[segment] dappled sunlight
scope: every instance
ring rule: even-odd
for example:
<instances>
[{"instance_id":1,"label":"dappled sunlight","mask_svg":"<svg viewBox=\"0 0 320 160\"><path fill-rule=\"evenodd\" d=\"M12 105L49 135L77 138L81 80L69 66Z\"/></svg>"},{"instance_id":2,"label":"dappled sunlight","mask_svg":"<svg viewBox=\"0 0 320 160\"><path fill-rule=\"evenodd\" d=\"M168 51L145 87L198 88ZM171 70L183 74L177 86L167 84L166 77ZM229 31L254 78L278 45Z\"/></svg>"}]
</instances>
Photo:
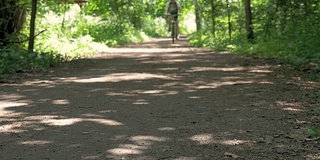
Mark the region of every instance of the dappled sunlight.
<instances>
[{"instance_id":1,"label":"dappled sunlight","mask_svg":"<svg viewBox=\"0 0 320 160\"><path fill-rule=\"evenodd\" d=\"M134 101L133 104L136 105L146 105L151 104L146 100L142 99L138 99Z\"/></svg>"},{"instance_id":2,"label":"dappled sunlight","mask_svg":"<svg viewBox=\"0 0 320 160\"><path fill-rule=\"evenodd\" d=\"M65 105L70 104L69 100L65 99L60 99L62 100L53 100L52 103L58 105Z\"/></svg>"},{"instance_id":3,"label":"dappled sunlight","mask_svg":"<svg viewBox=\"0 0 320 160\"><path fill-rule=\"evenodd\" d=\"M227 76L219 78L221 79L220 81L230 82L235 81L243 80L244 78L240 76ZM255 81L251 81L258 84L273 84L275 83L268 80L258 79L253 80ZM264 76L262 75L254 75L254 78Z\"/></svg>"},{"instance_id":4,"label":"dappled sunlight","mask_svg":"<svg viewBox=\"0 0 320 160\"><path fill-rule=\"evenodd\" d=\"M4 101L0 101L0 117L14 117L21 116L27 113L23 112L16 112L8 109L8 108L19 107L27 107L29 104L29 102L18 102Z\"/></svg>"},{"instance_id":5,"label":"dappled sunlight","mask_svg":"<svg viewBox=\"0 0 320 160\"><path fill-rule=\"evenodd\" d=\"M227 72L242 71L246 71L254 73L269 73L274 72L270 70L270 66L263 66L247 67L243 67L239 66L237 67L193 67L189 70L186 72L196 72L213 71L220 71Z\"/></svg>"},{"instance_id":6,"label":"dappled sunlight","mask_svg":"<svg viewBox=\"0 0 320 160\"><path fill-rule=\"evenodd\" d=\"M258 84L274 84L274 82L266 81L259 81Z\"/></svg>"},{"instance_id":7,"label":"dappled sunlight","mask_svg":"<svg viewBox=\"0 0 320 160\"><path fill-rule=\"evenodd\" d=\"M106 152L109 153L110 153L114 155L124 155L137 154L141 154L144 152L139 149L147 149L147 147L140 146L136 145L120 145L119 148L110 149Z\"/></svg>"},{"instance_id":8,"label":"dappled sunlight","mask_svg":"<svg viewBox=\"0 0 320 160\"><path fill-rule=\"evenodd\" d=\"M165 90L136 90L132 92L135 92L133 93L146 94L160 94L166 92Z\"/></svg>"},{"instance_id":9,"label":"dappled sunlight","mask_svg":"<svg viewBox=\"0 0 320 160\"><path fill-rule=\"evenodd\" d=\"M169 80L173 80L177 78L172 76L167 76L158 74L144 73L113 73L115 74L111 74L99 77L91 78L77 78L79 77L71 78L64 78L60 79L66 82L86 83L108 82L119 82L124 81L143 80L158 79Z\"/></svg>"},{"instance_id":10,"label":"dappled sunlight","mask_svg":"<svg viewBox=\"0 0 320 160\"><path fill-rule=\"evenodd\" d=\"M244 84L250 84L255 82L253 81L228 81L226 82L222 82L208 83L208 84L197 87L198 89L209 88L215 88L228 85Z\"/></svg>"},{"instance_id":11,"label":"dappled sunlight","mask_svg":"<svg viewBox=\"0 0 320 160\"><path fill-rule=\"evenodd\" d=\"M82 116L87 117L93 117L98 118L102 118L105 116L101 115L92 113L84 113L86 114L82 114ZM102 112L105 113L109 113L107 112ZM100 113L102 113L101 111Z\"/></svg>"},{"instance_id":12,"label":"dappled sunlight","mask_svg":"<svg viewBox=\"0 0 320 160\"><path fill-rule=\"evenodd\" d=\"M285 149L296 139L286 137L287 133L301 131L307 124L294 121L305 120L298 115L308 113L304 101L299 99L300 90L291 84L287 85L288 80L282 77L278 78L279 73L272 73L274 68L246 57L242 59L226 52L216 52L195 48L183 48L181 44L170 44L170 38L166 39L158 39L159 43L166 42L168 46L177 48L155 48L157 44L142 44L148 47L133 45L138 48L106 48L106 52L62 66L45 77L30 78L20 84L11 84L0 90L0 134L7 146L0 146L6 152L13 148L17 148L28 156L36 150L46 155L40 158L60 158L65 155L62 159L159 159L181 160L216 159L231 158L222 153L229 152L247 158L244 152L256 159L262 151L271 154L275 153L282 158L274 146L278 144ZM304 92L300 93L304 96L311 96ZM269 135L273 141L266 141Z\"/></svg>"},{"instance_id":13,"label":"dappled sunlight","mask_svg":"<svg viewBox=\"0 0 320 160\"><path fill-rule=\"evenodd\" d=\"M31 145L29 146L38 145L44 145L48 144L53 143L52 141L42 140L29 140L27 141L22 141L18 142L18 144L25 145Z\"/></svg>"},{"instance_id":14,"label":"dappled sunlight","mask_svg":"<svg viewBox=\"0 0 320 160\"><path fill-rule=\"evenodd\" d=\"M130 97L135 96L135 94L134 93L122 92L117 93L119 92L107 92L106 95L111 96L115 96Z\"/></svg>"},{"instance_id":15,"label":"dappled sunlight","mask_svg":"<svg viewBox=\"0 0 320 160\"><path fill-rule=\"evenodd\" d=\"M28 131L28 128L33 128L33 130L42 130L45 129L38 125L40 124L44 124L50 126L68 126L73 125L77 123L84 122L92 122L97 124L101 124L107 126L120 126L124 125L123 123L108 119L98 118L65 118L60 116L50 115L40 115L36 116L28 116L18 121L14 122L14 120L12 119L8 119L8 124L2 125L0 125L0 133L15 132L15 133L24 132Z\"/></svg>"},{"instance_id":16,"label":"dappled sunlight","mask_svg":"<svg viewBox=\"0 0 320 160\"><path fill-rule=\"evenodd\" d=\"M24 96L17 94L8 93L4 93L0 92L1 93L0 98L0 100L9 100L12 99L13 100L21 98L25 97ZM17 92L19 92L19 89L16 89L18 90L14 90ZM2 102L0 101L0 105Z\"/></svg>"},{"instance_id":17,"label":"dappled sunlight","mask_svg":"<svg viewBox=\"0 0 320 160\"><path fill-rule=\"evenodd\" d=\"M0 126L0 133L22 133L27 131L27 129L23 129L22 126L30 124L34 124L31 122L23 122L19 121L17 122L10 122L9 124L1 125Z\"/></svg>"},{"instance_id":18,"label":"dappled sunlight","mask_svg":"<svg viewBox=\"0 0 320 160\"><path fill-rule=\"evenodd\" d=\"M236 139L229 140L215 139L213 134L200 134L190 137L189 139L196 142L200 145L205 145L214 143L215 144L219 144L228 146L232 146L245 144L249 141L244 140L240 140Z\"/></svg>"},{"instance_id":19,"label":"dappled sunlight","mask_svg":"<svg viewBox=\"0 0 320 160\"><path fill-rule=\"evenodd\" d=\"M192 62L196 60L192 59L189 59L185 58L175 59L173 57L169 57L165 59L166 58L164 58L160 60L146 60L141 63L148 64L176 64L180 63L182 64L188 62ZM174 70L176 69L172 69L170 70Z\"/></svg>"},{"instance_id":20,"label":"dappled sunlight","mask_svg":"<svg viewBox=\"0 0 320 160\"><path fill-rule=\"evenodd\" d=\"M83 122L93 122L101 124L108 126L116 126L125 125L122 123L118 122L114 120L102 119L84 118L69 118L67 119L50 119L42 120L41 123L44 123L48 125L55 126L65 126L72 125L76 123Z\"/></svg>"},{"instance_id":21,"label":"dappled sunlight","mask_svg":"<svg viewBox=\"0 0 320 160\"><path fill-rule=\"evenodd\" d=\"M67 119L46 119L41 121L41 123L42 123L52 126L69 126L82 121L80 118L69 118Z\"/></svg>"},{"instance_id":22,"label":"dappled sunlight","mask_svg":"<svg viewBox=\"0 0 320 160\"><path fill-rule=\"evenodd\" d=\"M89 119L85 118L86 119L82 119L82 121L93 122L101 124L108 126L120 126L124 125L123 123L115 121L116 120L102 119L91 119L93 118Z\"/></svg>"},{"instance_id":23,"label":"dappled sunlight","mask_svg":"<svg viewBox=\"0 0 320 160\"><path fill-rule=\"evenodd\" d=\"M187 98L191 99L200 99L202 97L198 96L191 96Z\"/></svg>"},{"instance_id":24,"label":"dappled sunlight","mask_svg":"<svg viewBox=\"0 0 320 160\"><path fill-rule=\"evenodd\" d=\"M269 73L273 72L273 71L265 69L250 69L249 72L256 73Z\"/></svg>"},{"instance_id":25,"label":"dappled sunlight","mask_svg":"<svg viewBox=\"0 0 320 160\"><path fill-rule=\"evenodd\" d=\"M56 83L57 84L55 81L45 80L41 80L37 79L39 80L35 80L31 82L27 82L24 84L34 85L38 85L36 86L47 88L52 88L56 87Z\"/></svg>"},{"instance_id":26,"label":"dappled sunlight","mask_svg":"<svg viewBox=\"0 0 320 160\"><path fill-rule=\"evenodd\" d=\"M157 141L160 142L168 141L169 139L166 137L161 137L151 136L140 135L136 136L133 136L129 138L130 140L136 142L136 143L147 142Z\"/></svg>"},{"instance_id":27,"label":"dappled sunlight","mask_svg":"<svg viewBox=\"0 0 320 160\"><path fill-rule=\"evenodd\" d=\"M305 110L289 107L285 107L287 108L283 108L283 110L288 111L292 111L301 112Z\"/></svg>"},{"instance_id":28,"label":"dappled sunlight","mask_svg":"<svg viewBox=\"0 0 320 160\"><path fill-rule=\"evenodd\" d=\"M177 129L173 127L162 127L157 129L160 131L175 131Z\"/></svg>"},{"instance_id":29,"label":"dappled sunlight","mask_svg":"<svg viewBox=\"0 0 320 160\"><path fill-rule=\"evenodd\" d=\"M176 95L180 93L178 91L170 90L133 90L132 93L139 94L147 94L156 96L171 95Z\"/></svg>"},{"instance_id":30,"label":"dappled sunlight","mask_svg":"<svg viewBox=\"0 0 320 160\"><path fill-rule=\"evenodd\" d=\"M195 60L185 59L170 59L166 60L161 60L161 63L177 63L188 62L193 61Z\"/></svg>"},{"instance_id":31,"label":"dappled sunlight","mask_svg":"<svg viewBox=\"0 0 320 160\"><path fill-rule=\"evenodd\" d=\"M18 102L4 101L0 101L0 110L3 110L3 112L5 108L15 107L19 107L26 106L30 103L24 102Z\"/></svg>"},{"instance_id":32,"label":"dappled sunlight","mask_svg":"<svg viewBox=\"0 0 320 160\"><path fill-rule=\"evenodd\" d=\"M255 73L269 73L273 72L272 70L272 66L268 65L264 65L262 66L257 66L251 67L247 67L248 72Z\"/></svg>"},{"instance_id":33,"label":"dappled sunlight","mask_svg":"<svg viewBox=\"0 0 320 160\"><path fill-rule=\"evenodd\" d=\"M304 105L303 107L303 103L299 102L291 102L281 101L277 101L276 104L281 107L282 107L282 110L289 111L300 112L304 112L305 110Z\"/></svg>"},{"instance_id":34,"label":"dappled sunlight","mask_svg":"<svg viewBox=\"0 0 320 160\"><path fill-rule=\"evenodd\" d=\"M128 138L128 140L133 142L133 144L119 144L118 147L111 149L107 150L106 152L115 156L135 155L143 154L145 152L143 151L151 148L155 141L156 142L163 142L171 140L166 137L149 136L143 135L136 135L138 136L133 136Z\"/></svg>"},{"instance_id":35,"label":"dappled sunlight","mask_svg":"<svg viewBox=\"0 0 320 160\"><path fill-rule=\"evenodd\" d=\"M226 72L235 71L242 71L246 69L243 67L228 67L230 68L226 67L193 67L189 70L185 72L196 72L211 71L222 71Z\"/></svg>"},{"instance_id":36,"label":"dappled sunlight","mask_svg":"<svg viewBox=\"0 0 320 160\"><path fill-rule=\"evenodd\" d=\"M177 95L181 92L174 90L131 90L131 91L115 92L106 92L105 95L111 96L128 97L128 98L132 97L136 97L140 95L160 96ZM133 104L148 104L150 103L146 100L140 99L136 99L138 100L134 100ZM126 99L122 99L122 100L127 101Z\"/></svg>"},{"instance_id":37,"label":"dappled sunlight","mask_svg":"<svg viewBox=\"0 0 320 160\"><path fill-rule=\"evenodd\" d=\"M219 140L215 141L215 143L219 144L228 145L226 146L231 146L240 145L248 143L248 141L244 140L240 140L234 139L232 140Z\"/></svg>"},{"instance_id":38,"label":"dappled sunlight","mask_svg":"<svg viewBox=\"0 0 320 160\"><path fill-rule=\"evenodd\" d=\"M200 135L195 135L189 138L191 140L196 142L201 145L204 145L209 144L214 142L214 139L212 134L198 134Z\"/></svg>"},{"instance_id":39,"label":"dappled sunlight","mask_svg":"<svg viewBox=\"0 0 320 160\"><path fill-rule=\"evenodd\" d=\"M169 87L171 87L176 86L180 84L180 82L165 82L167 83L163 83L159 85L158 86L162 88Z\"/></svg>"},{"instance_id":40,"label":"dappled sunlight","mask_svg":"<svg viewBox=\"0 0 320 160\"><path fill-rule=\"evenodd\" d=\"M255 82L253 81L233 81L215 82L207 83L209 82L196 81L198 82L195 82L191 84L184 84L190 88L195 89L212 89L217 88L223 86L233 85L240 84L251 84Z\"/></svg>"},{"instance_id":41,"label":"dappled sunlight","mask_svg":"<svg viewBox=\"0 0 320 160\"><path fill-rule=\"evenodd\" d=\"M180 69L178 68L171 68L167 67L169 68L159 68L155 70L164 71L176 71Z\"/></svg>"},{"instance_id":42,"label":"dappled sunlight","mask_svg":"<svg viewBox=\"0 0 320 160\"><path fill-rule=\"evenodd\" d=\"M266 80L256 80L250 79L248 78L247 80L243 79L243 77L234 76L232 77L221 77L220 80L209 81L199 80L189 83L184 83L178 84L175 82L171 83L167 83L161 86L169 87L167 86L176 86L181 85L179 86L184 86L186 92L196 92L203 89L216 89L225 86L241 85L250 84L272 84L274 83Z\"/></svg>"},{"instance_id":43,"label":"dappled sunlight","mask_svg":"<svg viewBox=\"0 0 320 160\"><path fill-rule=\"evenodd\" d=\"M108 57L111 56L122 56L124 57L129 56L131 57L135 55L134 53L140 53L137 55L141 56L145 56L149 55L150 56L154 56L154 54L158 53L162 53L163 55L167 55L167 53L174 52L178 53L183 52L189 51L192 49L188 48L110 48L105 52L108 52ZM173 44L173 45L177 46L181 46L178 44ZM166 41L168 40L163 40ZM96 57L98 57L97 55ZM119 54L120 53L122 54ZM143 54L144 53L146 54Z\"/></svg>"}]
</instances>

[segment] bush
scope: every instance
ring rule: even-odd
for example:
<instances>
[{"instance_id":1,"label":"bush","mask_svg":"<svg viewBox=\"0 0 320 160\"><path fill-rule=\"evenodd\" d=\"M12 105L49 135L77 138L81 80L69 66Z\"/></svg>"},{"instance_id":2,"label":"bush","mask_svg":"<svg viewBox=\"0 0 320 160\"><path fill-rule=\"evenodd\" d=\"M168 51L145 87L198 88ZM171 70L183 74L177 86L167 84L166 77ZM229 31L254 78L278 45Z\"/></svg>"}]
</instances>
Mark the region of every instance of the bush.
<instances>
[{"instance_id":1,"label":"bush","mask_svg":"<svg viewBox=\"0 0 320 160\"><path fill-rule=\"evenodd\" d=\"M39 70L47 68L52 67L56 64L62 60L61 56L57 54L49 53L31 53L25 50L22 50L18 48L11 48L5 47L0 49L1 54L0 55L0 74L5 74L19 72L32 71Z\"/></svg>"}]
</instances>

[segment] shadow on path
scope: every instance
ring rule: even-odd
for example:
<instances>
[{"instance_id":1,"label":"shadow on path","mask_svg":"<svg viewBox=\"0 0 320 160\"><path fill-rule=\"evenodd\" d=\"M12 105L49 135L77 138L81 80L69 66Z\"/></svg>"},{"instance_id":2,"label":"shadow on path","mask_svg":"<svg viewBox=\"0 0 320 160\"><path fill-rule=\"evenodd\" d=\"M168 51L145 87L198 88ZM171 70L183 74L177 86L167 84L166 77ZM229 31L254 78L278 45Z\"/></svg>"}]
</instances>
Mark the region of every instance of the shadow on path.
<instances>
[{"instance_id":1,"label":"shadow on path","mask_svg":"<svg viewBox=\"0 0 320 160\"><path fill-rule=\"evenodd\" d=\"M55 74L27 79L19 84L0 84L0 159L104 159L116 159L155 160L164 159L177 160L234 159L238 158L249 159L310 159L320 156L316 141L306 139L304 132L306 128L310 126L310 112L305 103L313 90L312 86L302 86L297 83L294 78L275 72L276 66L261 60L236 56L225 52L215 52L208 50L189 46L185 36L174 45L168 38L156 38L149 42L125 45L120 48L112 48L108 51L92 57L67 64L56 70Z\"/></svg>"}]
</instances>

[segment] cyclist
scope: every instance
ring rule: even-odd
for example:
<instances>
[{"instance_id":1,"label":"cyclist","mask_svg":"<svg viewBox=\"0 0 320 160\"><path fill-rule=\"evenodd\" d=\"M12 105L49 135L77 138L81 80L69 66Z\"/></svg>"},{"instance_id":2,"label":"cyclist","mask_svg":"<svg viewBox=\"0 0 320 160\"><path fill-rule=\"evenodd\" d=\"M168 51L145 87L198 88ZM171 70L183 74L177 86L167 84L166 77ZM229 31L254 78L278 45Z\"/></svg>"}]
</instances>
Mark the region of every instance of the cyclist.
<instances>
[{"instance_id":1,"label":"cyclist","mask_svg":"<svg viewBox=\"0 0 320 160\"><path fill-rule=\"evenodd\" d=\"M165 13L166 15L179 14L181 13L181 7L180 3L175 0L169 0L166 4L166 8ZM177 35L176 38L177 39L180 37L178 36L179 30L179 25L178 16L175 17L177 21L176 26ZM173 17L172 16L168 16L167 22L168 26L168 31L170 31L170 23Z\"/></svg>"}]
</instances>

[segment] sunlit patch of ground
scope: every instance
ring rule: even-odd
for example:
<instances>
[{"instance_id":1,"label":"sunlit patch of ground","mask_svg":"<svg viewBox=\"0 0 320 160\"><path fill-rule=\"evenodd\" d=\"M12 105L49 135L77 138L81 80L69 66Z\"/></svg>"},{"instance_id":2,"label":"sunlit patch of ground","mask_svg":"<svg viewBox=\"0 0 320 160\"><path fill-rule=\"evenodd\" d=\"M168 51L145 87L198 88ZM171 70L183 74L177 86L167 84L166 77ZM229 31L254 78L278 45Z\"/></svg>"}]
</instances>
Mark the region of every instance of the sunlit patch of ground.
<instances>
[{"instance_id":1,"label":"sunlit patch of ground","mask_svg":"<svg viewBox=\"0 0 320 160\"><path fill-rule=\"evenodd\" d=\"M317 142L312 139L306 139L304 129L310 127L312 121L306 103L311 93L301 98L302 94L317 87L318 83L308 83L302 84L300 79L296 79L290 83L291 77L285 76L277 76L272 65L265 65L259 61L238 57L226 52L215 52L188 46L187 41L183 39L175 44L171 44L170 38L166 37L139 44L131 44L123 48L106 48L107 52L78 61L72 65L65 64L66 70L71 72L66 73L59 70L54 76L48 75L26 79L27 83L5 84L0 84L0 148L1 152L0 159L134 159L138 160L153 159L188 160L213 159L289 159L317 159ZM292 132L298 136L291 136Z\"/></svg>"}]
</instances>

